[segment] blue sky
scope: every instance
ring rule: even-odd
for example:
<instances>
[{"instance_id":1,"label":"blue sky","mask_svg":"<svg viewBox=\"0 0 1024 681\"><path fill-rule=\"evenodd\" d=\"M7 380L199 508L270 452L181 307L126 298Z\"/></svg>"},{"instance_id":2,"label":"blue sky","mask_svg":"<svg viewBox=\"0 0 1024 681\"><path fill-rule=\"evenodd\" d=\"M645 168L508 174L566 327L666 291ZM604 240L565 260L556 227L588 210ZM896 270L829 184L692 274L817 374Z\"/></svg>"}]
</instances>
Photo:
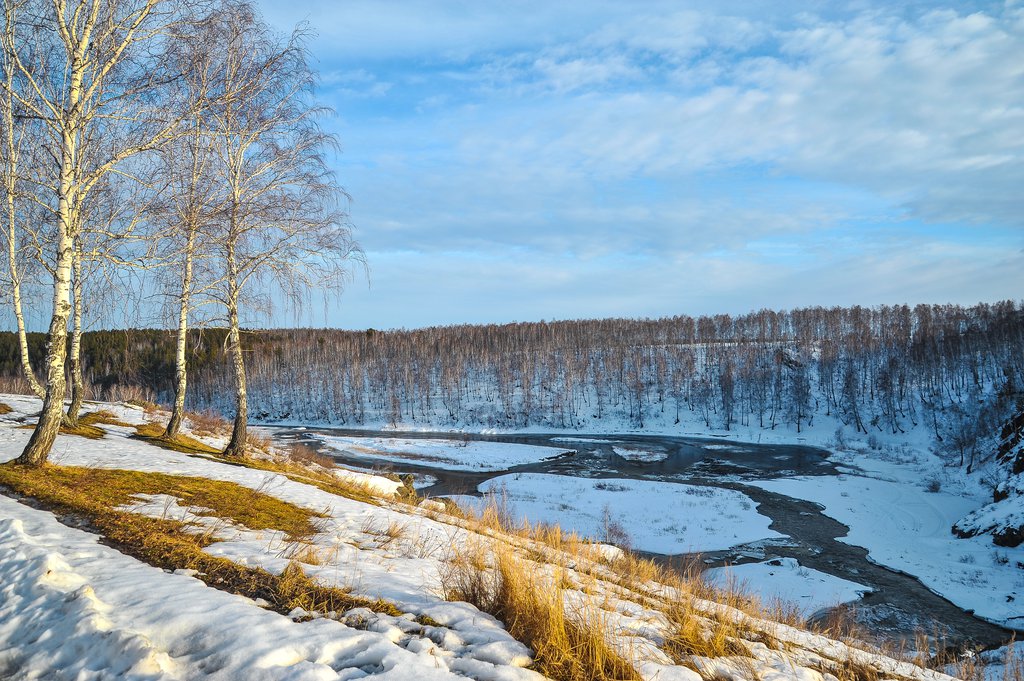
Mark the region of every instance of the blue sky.
<instances>
[{"instance_id":1,"label":"blue sky","mask_svg":"<svg viewBox=\"0 0 1024 681\"><path fill-rule=\"evenodd\" d=\"M339 302L313 307L302 323L350 328L393 328L471 322L716 313L815 305L987 301L1022 297L1024 262L1024 6L1019 3L727 2L481 1L262 0L266 19L284 31L305 20L318 33L309 46L322 76L321 99L337 113L327 122L344 148L336 162L340 181L354 199L349 211L369 263L369 282L359 273Z\"/></svg>"}]
</instances>

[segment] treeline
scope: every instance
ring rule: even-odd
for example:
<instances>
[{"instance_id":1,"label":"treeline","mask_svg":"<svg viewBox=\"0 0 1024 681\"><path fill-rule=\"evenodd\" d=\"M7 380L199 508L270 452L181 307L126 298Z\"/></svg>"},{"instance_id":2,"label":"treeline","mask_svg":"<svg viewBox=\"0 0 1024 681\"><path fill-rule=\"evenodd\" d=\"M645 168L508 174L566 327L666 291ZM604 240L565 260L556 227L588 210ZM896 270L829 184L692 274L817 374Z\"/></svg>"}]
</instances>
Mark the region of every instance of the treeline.
<instances>
[{"instance_id":1,"label":"treeline","mask_svg":"<svg viewBox=\"0 0 1024 681\"><path fill-rule=\"evenodd\" d=\"M969 466L974 444L1020 397L1024 379L1024 308L1020 302L1008 301L973 306L935 305L800 309L787 312L764 310L744 315L682 316L653 320L618 319L438 327L409 331L271 330L252 333L251 353L246 356L252 413L262 420L320 421L353 426L384 423L444 426L594 428L622 423L635 427L697 419L709 428L807 428L821 415L833 416L856 431L898 433L914 426L927 427L948 450ZM150 330L97 333L84 368L94 383L108 392L123 384L142 386L159 399L168 400L173 360L173 335ZM191 376L189 402L192 408L230 411L232 386L220 349L225 332L213 329L189 337ZM131 350L133 366L122 366L126 348Z\"/></svg>"}]
</instances>

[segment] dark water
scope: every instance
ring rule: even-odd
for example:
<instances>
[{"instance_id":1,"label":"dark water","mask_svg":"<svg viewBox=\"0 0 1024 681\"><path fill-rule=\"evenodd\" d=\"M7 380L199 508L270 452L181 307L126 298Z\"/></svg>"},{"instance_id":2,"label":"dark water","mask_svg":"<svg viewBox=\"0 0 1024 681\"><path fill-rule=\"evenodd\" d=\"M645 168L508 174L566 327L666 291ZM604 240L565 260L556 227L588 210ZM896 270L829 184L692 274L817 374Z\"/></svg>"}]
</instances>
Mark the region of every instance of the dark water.
<instances>
[{"instance_id":1,"label":"dark water","mask_svg":"<svg viewBox=\"0 0 1024 681\"><path fill-rule=\"evenodd\" d=\"M551 459L499 471L483 472L448 471L406 463L381 465L381 460L350 455L327 448L323 452L350 466L430 476L437 481L419 491L424 495L477 494L477 486L493 477L518 472L544 473L587 478L626 478L706 485L742 491L756 503L758 511L772 520L771 529L790 537L697 556L649 556L667 564L682 564L698 559L710 567L783 557L796 558L802 565L870 587L872 591L856 604L856 618L882 640L911 640L918 631L941 634L950 646L998 647L1010 640L1014 632L980 619L927 589L918 579L870 562L865 549L836 540L847 535L849 528L822 513L822 506L760 489L749 482L796 476L830 476L838 473L826 450L802 445L766 445L673 436L528 434L502 435L377 431L317 428L299 430L284 427L274 435L282 441L301 441L317 447L316 433L344 436L488 441L553 447ZM663 453L664 461L635 463L614 454L613 446Z\"/></svg>"}]
</instances>

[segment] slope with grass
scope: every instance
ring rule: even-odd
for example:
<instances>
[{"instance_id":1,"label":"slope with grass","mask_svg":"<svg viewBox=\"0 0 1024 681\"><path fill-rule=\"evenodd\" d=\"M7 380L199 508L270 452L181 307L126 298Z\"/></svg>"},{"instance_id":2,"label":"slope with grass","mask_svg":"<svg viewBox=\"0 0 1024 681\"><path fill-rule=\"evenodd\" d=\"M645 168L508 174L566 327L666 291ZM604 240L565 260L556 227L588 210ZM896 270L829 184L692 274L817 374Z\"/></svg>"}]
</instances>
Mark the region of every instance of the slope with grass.
<instances>
[{"instance_id":1,"label":"slope with grass","mask_svg":"<svg viewBox=\"0 0 1024 681\"><path fill-rule=\"evenodd\" d=\"M145 433L161 415L124 405L93 405L93 425L103 432L96 440L69 433L58 437L52 464L40 471L0 463L0 676L19 678L177 679L347 679L369 677L388 679L689 679L947 679L943 674L889 656L864 644L838 641L808 630L796 619L779 623L747 597L712 590L698 579L667 572L626 554L609 553L550 527L503 527L493 509L476 518L338 477L324 462L290 459L271 448L242 465L218 459L216 431L197 438L214 452L162 446ZM28 438L27 424L39 403L29 398L0 396L11 409L0 418L0 462L13 460Z\"/></svg>"}]
</instances>

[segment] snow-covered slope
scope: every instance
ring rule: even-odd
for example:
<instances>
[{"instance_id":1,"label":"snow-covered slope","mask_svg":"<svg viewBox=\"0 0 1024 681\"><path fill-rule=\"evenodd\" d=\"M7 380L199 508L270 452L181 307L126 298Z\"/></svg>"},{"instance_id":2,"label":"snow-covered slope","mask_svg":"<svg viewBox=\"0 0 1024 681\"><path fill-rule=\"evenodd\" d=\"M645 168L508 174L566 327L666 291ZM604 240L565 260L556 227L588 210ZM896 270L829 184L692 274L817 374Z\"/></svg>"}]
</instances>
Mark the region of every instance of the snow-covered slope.
<instances>
[{"instance_id":1,"label":"snow-covered slope","mask_svg":"<svg viewBox=\"0 0 1024 681\"><path fill-rule=\"evenodd\" d=\"M53 515L0 494L0 677L26 679L353 679L357 678L518 680L541 678L527 666L533 653L510 635L499 621L467 603L445 601L440 586L458 551L477 541L507 543L536 580L550 574L551 550L524 538L501 536L440 512L382 500L371 504L337 496L281 475L174 452L128 437L131 428L112 426L101 441L61 435L53 451L53 463L100 468L133 469L230 481L325 515L311 546L318 559L302 566L317 582L348 588L356 595L389 600L404 614L397 616L358 610L342 613L293 612L290 617L264 609L260 602L213 589L192 576L155 569L101 544L96 536L59 522ZM661 608L673 594L657 583L640 584L641 594L616 586L607 567L578 555L563 562L561 591L568 609L604 608L610 642L645 679L698 681L702 675L737 677L752 671L762 678L819 681L833 660L872 666L888 678L947 679L943 675L695 598L693 616L707 622L712 616L742 623L735 631L780 642L778 648L744 639L728 658L691 658L687 666L678 665L663 649L670 623ZM293 556L279 531L219 525L210 553L279 574ZM14 411L0 417L0 462L16 457L30 433L17 427L39 406L33 399L0 396ZM181 501L151 497L140 498L132 511L165 517L191 514ZM146 419L140 411L121 405L104 405L128 424Z\"/></svg>"},{"instance_id":2,"label":"snow-covered slope","mask_svg":"<svg viewBox=\"0 0 1024 681\"><path fill-rule=\"evenodd\" d=\"M1007 547L1017 547L1024 543L1024 409L1005 424L1001 431L994 464L990 466L991 474L995 479L992 502L971 512L955 523L952 530L960 537L972 537L981 534L990 534L995 545Z\"/></svg>"}]
</instances>

